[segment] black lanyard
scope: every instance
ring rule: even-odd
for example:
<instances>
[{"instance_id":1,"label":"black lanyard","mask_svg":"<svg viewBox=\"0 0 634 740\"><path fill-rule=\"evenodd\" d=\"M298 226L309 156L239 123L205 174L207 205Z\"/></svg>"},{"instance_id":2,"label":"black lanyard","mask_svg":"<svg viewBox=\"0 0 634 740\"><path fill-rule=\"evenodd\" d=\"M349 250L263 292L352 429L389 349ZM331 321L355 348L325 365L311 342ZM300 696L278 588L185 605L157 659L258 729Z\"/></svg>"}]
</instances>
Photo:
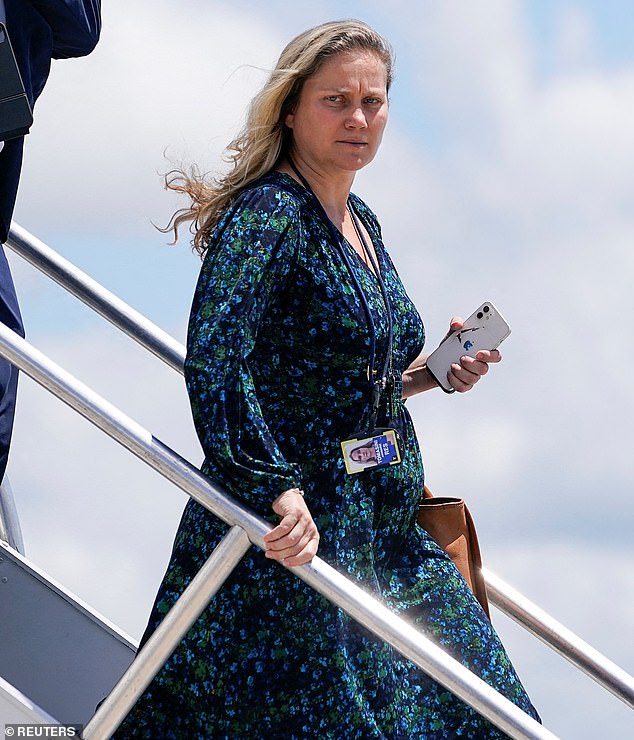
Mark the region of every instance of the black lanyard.
<instances>
[{"instance_id":1,"label":"black lanyard","mask_svg":"<svg viewBox=\"0 0 634 740\"><path fill-rule=\"evenodd\" d=\"M373 431L376 426L376 422L382 392L393 383L391 364L393 347L393 320L391 307L379 265L368 245L362 231L358 216L349 197L347 204L355 229L364 250L374 270L378 282L385 307L388 325L388 345L385 361L379 378L374 366L376 359L376 329L366 294L355 273L351 263L344 242L344 237L328 216L324 208L307 181L295 165L291 157L287 155L289 164L306 189L313 197L320 213L329 230L333 244L337 247L361 301L367 320L370 333L370 354L368 368L368 379L372 386L372 401L370 409L369 430Z\"/></svg>"}]
</instances>

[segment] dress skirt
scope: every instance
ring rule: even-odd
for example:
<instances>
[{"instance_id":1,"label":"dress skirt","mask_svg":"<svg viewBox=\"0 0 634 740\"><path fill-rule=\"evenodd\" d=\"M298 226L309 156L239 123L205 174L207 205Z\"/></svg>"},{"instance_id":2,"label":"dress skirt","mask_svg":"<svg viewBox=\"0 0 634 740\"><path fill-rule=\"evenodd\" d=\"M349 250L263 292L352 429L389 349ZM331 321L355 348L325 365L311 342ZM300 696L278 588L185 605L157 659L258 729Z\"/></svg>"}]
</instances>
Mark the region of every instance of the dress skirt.
<instances>
[{"instance_id":1,"label":"dress skirt","mask_svg":"<svg viewBox=\"0 0 634 740\"><path fill-rule=\"evenodd\" d=\"M318 555L382 602L533 717L538 717L493 627L450 559L416 522L417 506L423 492L424 472L416 436L397 382L381 403L379 424L396 428L404 443L402 463L348 475L341 454L341 443L363 428L369 409L368 363L373 350L379 361L387 355L388 310L394 326L392 368L397 379L420 353L424 342L424 327L385 249L376 216L354 195L350 202L372 239L389 300L386 307L377 279L346 242L335 246L311 194L285 174L271 173L245 190L217 227L206 254L193 303L189 328L186 379L195 424L205 456L202 472L233 497L274 523L271 502L283 491L300 486L321 536ZM506 735L278 563L253 546L237 566L117 732L116 738L297 738L367 739L372 738L500 738ZM186 508L143 641L152 633L229 528L193 500ZM374 343L359 290L364 292L375 326Z\"/></svg>"}]
</instances>

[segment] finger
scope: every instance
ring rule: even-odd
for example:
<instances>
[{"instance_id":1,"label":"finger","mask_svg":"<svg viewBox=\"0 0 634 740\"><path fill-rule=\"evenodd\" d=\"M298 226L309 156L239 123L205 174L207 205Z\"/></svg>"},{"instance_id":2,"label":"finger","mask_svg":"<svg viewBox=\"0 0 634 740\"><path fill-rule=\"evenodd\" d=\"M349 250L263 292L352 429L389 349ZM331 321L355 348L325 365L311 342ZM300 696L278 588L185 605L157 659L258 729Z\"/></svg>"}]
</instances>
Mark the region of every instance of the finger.
<instances>
[{"instance_id":1,"label":"finger","mask_svg":"<svg viewBox=\"0 0 634 740\"><path fill-rule=\"evenodd\" d=\"M299 539L294 541L284 540L280 540L270 547L266 549L265 554L266 557L278 560L284 560L287 558L296 556L302 553L312 540L319 541L319 535L315 527L311 527L309 530L305 531Z\"/></svg>"},{"instance_id":2,"label":"finger","mask_svg":"<svg viewBox=\"0 0 634 740\"><path fill-rule=\"evenodd\" d=\"M489 351L485 350L480 350L476 355L476 359L483 361L487 363L498 363L502 361L502 356L499 350L493 350Z\"/></svg>"},{"instance_id":3,"label":"finger","mask_svg":"<svg viewBox=\"0 0 634 740\"><path fill-rule=\"evenodd\" d=\"M283 522L268 533L264 538L265 549L266 553L279 553L285 551L292 551L287 554L295 554L301 550L312 537L319 536L317 528L311 517L305 517L295 524L290 530L288 526L281 526L286 523Z\"/></svg>"},{"instance_id":4,"label":"finger","mask_svg":"<svg viewBox=\"0 0 634 740\"><path fill-rule=\"evenodd\" d=\"M467 370L462 365L452 364L451 370L448 374L448 379L450 384L456 392L463 393L472 389L474 385L478 382L480 376Z\"/></svg>"},{"instance_id":5,"label":"finger","mask_svg":"<svg viewBox=\"0 0 634 740\"><path fill-rule=\"evenodd\" d=\"M310 562L314 558L317 553L319 541L319 537L317 537L310 540L302 551L296 555L287 557L283 560L284 564L290 566L299 566Z\"/></svg>"},{"instance_id":6,"label":"finger","mask_svg":"<svg viewBox=\"0 0 634 740\"><path fill-rule=\"evenodd\" d=\"M299 523L289 531L285 533L282 532L281 536L265 541L265 545L267 550L279 551L290 548L300 548L312 537L318 533L316 526L311 519ZM269 534L274 533L274 529Z\"/></svg>"},{"instance_id":7,"label":"finger","mask_svg":"<svg viewBox=\"0 0 634 740\"><path fill-rule=\"evenodd\" d=\"M472 389L473 385L465 383L458 378L454 375L450 373L448 376L448 380L449 384L455 391L459 393L463 393L467 392Z\"/></svg>"},{"instance_id":8,"label":"finger","mask_svg":"<svg viewBox=\"0 0 634 740\"><path fill-rule=\"evenodd\" d=\"M479 377L487 374L489 370L489 367L487 362L467 356L463 356L460 361L460 366L463 371ZM461 378L467 381L470 379L466 376Z\"/></svg>"},{"instance_id":9,"label":"finger","mask_svg":"<svg viewBox=\"0 0 634 740\"><path fill-rule=\"evenodd\" d=\"M267 558L275 560L291 566L302 565L310 561L316 555L319 542L319 534L315 531L313 534L302 541L301 546L278 551L267 550L265 554Z\"/></svg>"},{"instance_id":10,"label":"finger","mask_svg":"<svg viewBox=\"0 0 634 740\"><path fill-rule=\"evenodd\" d=\"M463 321L461 317L453 316L450 322L450 327L446 335L445 334L445 339L450 336L454 332L460 330L463 326Z\"/></svg>"},{"instance_id":11,"label":"finger","mask_svg":"<svg viewBox=\"0 0 634 740\"><path fill-rule=\"evenodd\" d=\"M266 534L263 539L264 539L265 543L273 544L283 538L293 536L294 539L299 540L303 531L304 527L298 527L301 523L302 517L294 514L288 514L282 519L280 523ZM298 529L298 531L293 535L294 529Z\"/></svg>"}]
</instances>

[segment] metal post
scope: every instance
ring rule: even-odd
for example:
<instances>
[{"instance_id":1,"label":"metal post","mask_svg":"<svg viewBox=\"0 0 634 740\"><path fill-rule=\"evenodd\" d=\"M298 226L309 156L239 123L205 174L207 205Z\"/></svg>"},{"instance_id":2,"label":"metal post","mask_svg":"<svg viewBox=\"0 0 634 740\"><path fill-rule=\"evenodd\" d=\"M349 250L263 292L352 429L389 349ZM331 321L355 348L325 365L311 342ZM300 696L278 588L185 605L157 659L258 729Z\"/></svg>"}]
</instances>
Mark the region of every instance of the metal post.
<instances>
[{"instance_id":1,"label":"metal post","mask_svg":"<svg viewBox=\"0 0 634 740\"><path fill-rule=\"evenodd\" d=\"M13 221L6 245L120 329L129 336L176 370L182 373L185 356L185 348L172 337L52 249Z\"/></svg>"},{"instance_id":2,"label":"metal post","mask_svg":"<svg viewBox=\"0 0 634 740\"><path fill-rule=\"evenodd\" d=\"M484 568L488 596L493 604L577 667L583 671L625 703L634 709L634 678L508 584Z\"/></svg>"},{"instance_id":3,"label":"metal post","mask_svg":"<svg viewBox=\"0 0 634 740\"><path fill-rule=\"evenodd\" d=\"M107 740L119 726L156 675L251 545L248 537L241 527L234 526L228 532L141 650L129 668L83 730L82 737L86 740Z\"/></svg>"},{"instance_id":4,"label":"metal post","mask_svg":"<svg viewBox=\"0 0 634 740\"><path fill-rule=\"evenodd\" d=\"M21 554L25 553L22 534L14 497L9 481L8 477L6 473L0 486L0 539L7 543Z\"/></svg>"}]
</instances>

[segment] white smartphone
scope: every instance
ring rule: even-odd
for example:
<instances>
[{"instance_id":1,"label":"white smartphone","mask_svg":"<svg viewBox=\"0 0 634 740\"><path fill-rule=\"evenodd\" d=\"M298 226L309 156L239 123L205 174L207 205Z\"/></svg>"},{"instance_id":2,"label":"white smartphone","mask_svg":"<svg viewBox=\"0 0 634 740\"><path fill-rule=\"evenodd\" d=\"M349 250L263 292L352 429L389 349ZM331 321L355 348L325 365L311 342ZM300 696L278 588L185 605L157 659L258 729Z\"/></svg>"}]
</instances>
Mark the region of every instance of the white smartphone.
<instances>
[{"instance_id":1,"label":"white smartphone","mask_svg":"<svg viewBox=\"0 0 634 740\"><path fill-rule=\"evenodd\" d=\"M426 362L427 368L434 379L445 392L450 393L454 391L448 381L448 374L452 364L459 363L460 357L467 355L473 358L480 350L492 350L497 348L500 344L511 332L510 327L495 306L490 302L485 302L466 319L462 329L450 333L428 357Z\"/></svg>"}]
</instances>

